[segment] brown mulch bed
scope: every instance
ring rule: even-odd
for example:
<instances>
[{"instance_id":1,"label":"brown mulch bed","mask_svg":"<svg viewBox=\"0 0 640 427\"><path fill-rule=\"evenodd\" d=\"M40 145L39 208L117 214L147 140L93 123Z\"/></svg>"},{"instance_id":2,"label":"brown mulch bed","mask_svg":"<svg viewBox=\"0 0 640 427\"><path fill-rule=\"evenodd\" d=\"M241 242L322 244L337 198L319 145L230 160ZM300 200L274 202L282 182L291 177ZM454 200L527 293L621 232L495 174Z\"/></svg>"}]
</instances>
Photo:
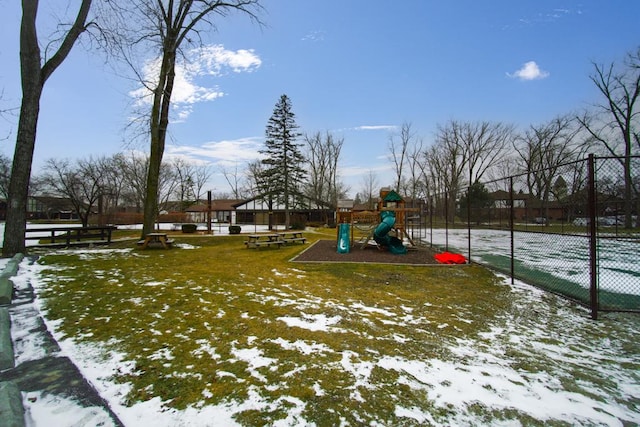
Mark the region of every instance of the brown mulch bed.
<instances>
[{"instance_id":1,"label":"brown mulch bed","mask_svg":"<svg viewBox=\"0 0 640 427\"><path fill-rule=\"evenodd\" d=\"M293 259L293 261L302 262L346 262L369 263L403 264L420 265L431 265L438 264L432 256L436 253L428 248L410 248L406 254L400 255L393 254L386 250L370 245L362 249L360 244L357 243L351 247L350 252L343 254L337 253L336 240L319 240Z\"/></svg>"}]
</instances>

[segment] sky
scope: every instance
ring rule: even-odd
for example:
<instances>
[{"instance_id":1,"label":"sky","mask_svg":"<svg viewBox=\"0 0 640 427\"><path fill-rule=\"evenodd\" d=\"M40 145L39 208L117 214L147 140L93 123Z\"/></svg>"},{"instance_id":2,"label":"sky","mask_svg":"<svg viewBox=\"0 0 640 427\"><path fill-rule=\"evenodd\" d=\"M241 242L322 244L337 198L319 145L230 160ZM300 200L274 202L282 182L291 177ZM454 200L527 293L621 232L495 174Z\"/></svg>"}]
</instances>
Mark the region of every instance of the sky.
<instances>
[{"instance_id":1,"label":"sky","mask_svg":"<svg viewBox=\"0 0 640 427\"><path fill-rule=\"evenodd\" d=\"M587 108L601 99L589 77L597 64L620 62L640 45L640 2L630 0L610 2L597 0L537 1L407 0L393 3L376 0L262 0L261 26L241 15L232 15L217 22L217 31L204 35L202 47L188 52L189 63L180 67L173 99L172 120L165 158L179 157L211 166L212 176L205 190L221 193L230 191L220 168L243 170L246 163L257 158L263 143L266 125L281 94L289 96L301 133L329 132L344 141L339 165L342 181L349 187L351 196L363 188L364 177L373 171L381 187L393 183L393 164L389 157L389 140L397 137L401 124L409 123L414 134L426 145L432 145L436 129L450 120L504 122L521 129ZM96 157L130 149L148 151L148 141L132 141L126 130L134 109L146 106L139 86L86 44L76 46L67 60L46 83L42 100L33 171L37 174L47 159ZM0 111L20 107L19 42L20 2L0 0L0 94ZM17 113L0 116L0 153L13 156ZM65 10L66 0L41 1L39 20L41 39L45 39L53 14ZM152 72L156 59L150 51L144 72Z\"/></svg>"}]
</instances>

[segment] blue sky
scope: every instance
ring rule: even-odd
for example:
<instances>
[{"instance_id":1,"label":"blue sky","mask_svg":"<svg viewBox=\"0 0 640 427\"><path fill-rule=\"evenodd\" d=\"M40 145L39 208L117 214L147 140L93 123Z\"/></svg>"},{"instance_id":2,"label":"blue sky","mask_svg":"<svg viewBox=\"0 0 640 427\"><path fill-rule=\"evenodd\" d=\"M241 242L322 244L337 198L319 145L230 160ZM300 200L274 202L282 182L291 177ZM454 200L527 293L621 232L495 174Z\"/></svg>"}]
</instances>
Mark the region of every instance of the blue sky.
<instances>
[{"instance_id":1,"label":"blue sky","mask_svg":"<svg viewBox=\"0 0 640 427\"><path fill-rule=\"evenodd\" d=\"M192 54L189 68L183 70L177 92L166 156L181 156L210 164L214 172L208 189L218 193L230 191L218 169L255 159L262 143L266 124L281 93L289 96L302 132L328 131L344 139L340 168L343 181L350 186L352 195L362 187L363 176L374 170L381 186L392 182L388 140L403 122L411 123L414 133L430 144L437 126L453 119L463 121L502 121L522 128L582 109L600 99L589 77L593 70L592 61L605 64L623 59L624 55L640 46L640 1L623 1L409 0L394 2L374 0L264 0L263 28L238 15L219 22L217 31L205 39L206 50ZM46 84L42 103L34 165L36 174L47 158L71 158L106 155L129 148L147 150L147 144L128 145L124 131L132 112L137 86L113 72L101 55L78 46ZM3 12L0 22L0 110L20 106L18 47L20 7L16 0L0 0ZM17 117L4 115L0 122L1 153L12 156ZM50 4L66 4L58 0L41 3L40 19L46 27Z\"/></svg>"}]
</instances>

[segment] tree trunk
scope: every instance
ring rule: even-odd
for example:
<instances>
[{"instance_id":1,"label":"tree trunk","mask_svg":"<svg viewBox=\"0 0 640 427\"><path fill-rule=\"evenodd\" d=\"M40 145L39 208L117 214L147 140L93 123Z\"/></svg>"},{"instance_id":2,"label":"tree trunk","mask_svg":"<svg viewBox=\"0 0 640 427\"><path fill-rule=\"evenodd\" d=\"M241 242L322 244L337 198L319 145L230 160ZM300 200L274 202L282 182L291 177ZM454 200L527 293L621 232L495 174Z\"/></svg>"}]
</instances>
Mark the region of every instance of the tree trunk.
<instances>
[{"instance_id":1,"label":"tree trunk","mask_svg":"<svg viewBox=\"0 0 640 427\"><path fill-rule=\"evenodd\" d=\"M18 127L11 177L9 187L8 199L9 205L7 211L2 257L9 257L25 251L25 235L29 187L36 136L36 131L40 105L40 96L42 88L39 82L33 82L28 94L26 92L23 96Z\"/></svg>"},{"instance_id":2,"label":"tree trunk","mask_svg":"<svg viewBox=\"0 0 640 427\"><path fill-rule=\"evenodd\" d=\"M35 145L36 133L43 83L40 64L40 54L35 23L37 11L37 1L23 1L23 14L21 23L20 44L21 77L22 89L22 100L8 196L8 205L2 254L6 258L25 251L25 237L28 191Z\"/></svg>"},{"instance_id":3,"label":"tree trunk","mask_svg":"<svg viewBox=\"0 0 640 427\"><path fill-rule=\"evenodd\" d=\"M152 110L150 155L144 206L142 237L153 231L156 218L158 214L159 180L161 165L165 146L166 134L169 121L169 111L171 96L174 84L176 55L173 49L174 39L168 38L165 42L165 52L159 78L159 82L155 92Z\"/></svg>"},{"instance_id":4,"label":"tree trunk","mask_svg":"<svg viewBox=\"0 0 640 427\"><path fill-rule=\"evenodd\" d=\"M22 0L22 15L20 31L20 55L22 98L8 197L8 204L2 255L8 257L25 251L25 236L28 195L36 137L36 133L40 107L40 100L44 84L47 79L67 57L79 35L85 30L85 24L91 5L91 0L83 0L81 4L75 21L65 36L59 48L42 67L36 25L38 6L38 0Z\"/></svg>"}]
</instances>

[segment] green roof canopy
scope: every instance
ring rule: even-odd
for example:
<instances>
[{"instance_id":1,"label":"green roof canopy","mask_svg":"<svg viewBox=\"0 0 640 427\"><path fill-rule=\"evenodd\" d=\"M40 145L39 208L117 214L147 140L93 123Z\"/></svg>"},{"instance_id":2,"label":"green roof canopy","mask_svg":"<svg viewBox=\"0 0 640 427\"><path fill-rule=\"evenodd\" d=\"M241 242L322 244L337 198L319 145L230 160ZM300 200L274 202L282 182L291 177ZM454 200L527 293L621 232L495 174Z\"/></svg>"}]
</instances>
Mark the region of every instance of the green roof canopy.
<instances>
[{"instance_id":1,"label":"green roof canopy","mask_svg":"<svg viewBox=\"0 0 640 427\"><path fill-rule=\"evenodd\" d=\"M391 190L384 198L383 200L386 202L399 202L403 201L402 197L397 193L395 191Z\"/></svg>"}]
</instances>

